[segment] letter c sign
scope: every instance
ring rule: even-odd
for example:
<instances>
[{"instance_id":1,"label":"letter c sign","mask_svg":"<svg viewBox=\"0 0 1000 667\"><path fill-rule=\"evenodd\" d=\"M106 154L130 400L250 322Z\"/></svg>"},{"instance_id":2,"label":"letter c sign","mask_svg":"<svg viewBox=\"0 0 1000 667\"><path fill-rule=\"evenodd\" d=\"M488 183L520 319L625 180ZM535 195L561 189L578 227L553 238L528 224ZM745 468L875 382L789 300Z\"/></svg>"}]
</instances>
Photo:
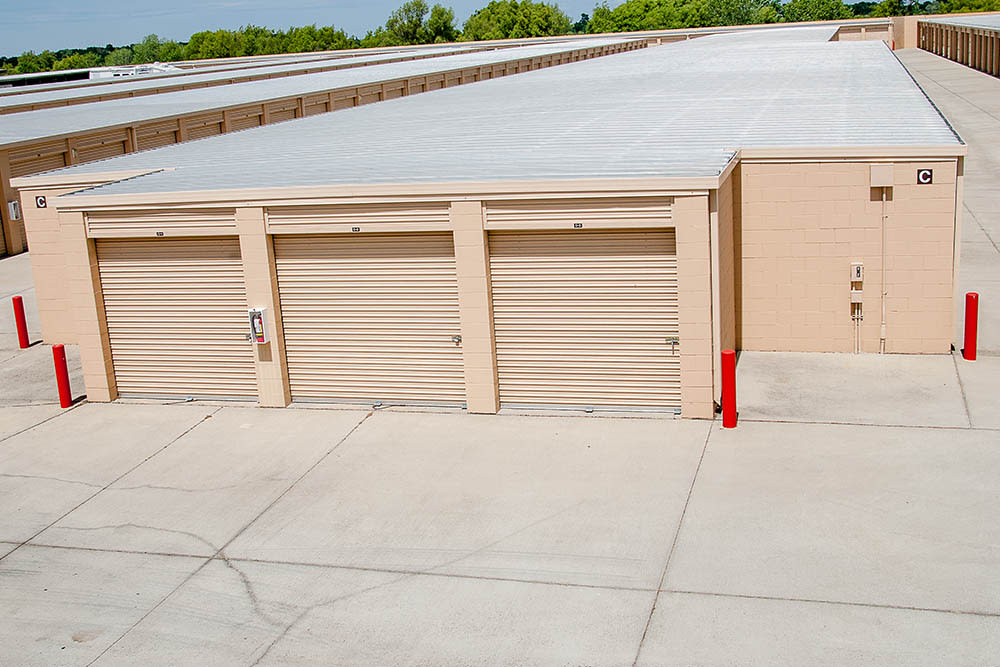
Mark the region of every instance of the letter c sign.
<instances>
[{"instance_id":1,"label":"letter c sign","mask_svg":"<svg viewBox=\"0 0 1000 667\"><path fill-rule=\"evenodd\" d=\"M916 178L917 184L924 185L933 183L933 169L918 169L916 173Z\"/></svg>"}]
</instances>

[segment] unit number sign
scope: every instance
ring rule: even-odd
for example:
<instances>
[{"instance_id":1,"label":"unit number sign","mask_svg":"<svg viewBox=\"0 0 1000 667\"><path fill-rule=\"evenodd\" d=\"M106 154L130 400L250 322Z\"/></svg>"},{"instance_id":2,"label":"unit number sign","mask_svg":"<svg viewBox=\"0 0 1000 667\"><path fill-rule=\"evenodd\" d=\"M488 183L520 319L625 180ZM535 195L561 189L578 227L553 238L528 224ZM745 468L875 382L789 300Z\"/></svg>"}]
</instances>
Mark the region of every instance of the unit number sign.
<instances>
[{"instance_id":1,"label":"unit number sign","mask_svg":"<svg viewBox=\"0 0 1000 667\"><path fill-rule=\"evenodd\" d=\"M917 184L933 184L933 169L918 169L916 173L916 178Z\"/></svg>"}]
</instances>

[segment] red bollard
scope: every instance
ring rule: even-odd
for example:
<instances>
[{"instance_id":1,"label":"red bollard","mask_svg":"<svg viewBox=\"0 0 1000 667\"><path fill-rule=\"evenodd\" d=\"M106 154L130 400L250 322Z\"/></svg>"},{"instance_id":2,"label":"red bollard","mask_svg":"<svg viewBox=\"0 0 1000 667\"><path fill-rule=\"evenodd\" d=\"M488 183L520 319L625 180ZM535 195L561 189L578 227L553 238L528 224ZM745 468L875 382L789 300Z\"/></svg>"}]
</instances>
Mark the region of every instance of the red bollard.
<instances>
[{"instance_id":1,"label":"red bollard","mask_svg":"<svg viewBox=\"0 0 1000 667\"><path fill-rule=\"evenodd\" d=\"M964 346L962 352L964 360L975 361L977 354L978 314L978 293L971 292L966 294L965 325L965 331Z\"/></svg>"},{"instance_id":2,"label":"red bollard","mask_svg":"<svg viewBox=\"0 0 1000 667\"><path fill-rule=\"evenodd\" d=\"M60 404L61 408L68 408L73 404L66 358L64 346L61 344L57 344L52 347Z\"/></svg>"},{"instance_id":3,"label":"red bollard","mask_svg":"<svg viewBox=\"0 0 1000 667\"><path fill-rule=\"evenodd\" d=\"M22 296L14 296L12 299L15 319L19 342L19 346L22 350L28 348L30 344L27 327Z\"/></svg>"},{"instance_id":4,"label":"red bollard","mask_svg":"<svg viewBox=\"0 0 1000 667\"><path fill-rule=\"evenodd\" d=\"M734 350L723 350L721 354L722 396L723 428L735 428L737 424L736 393L736 354Z\"/></svg>"}]
</instances>

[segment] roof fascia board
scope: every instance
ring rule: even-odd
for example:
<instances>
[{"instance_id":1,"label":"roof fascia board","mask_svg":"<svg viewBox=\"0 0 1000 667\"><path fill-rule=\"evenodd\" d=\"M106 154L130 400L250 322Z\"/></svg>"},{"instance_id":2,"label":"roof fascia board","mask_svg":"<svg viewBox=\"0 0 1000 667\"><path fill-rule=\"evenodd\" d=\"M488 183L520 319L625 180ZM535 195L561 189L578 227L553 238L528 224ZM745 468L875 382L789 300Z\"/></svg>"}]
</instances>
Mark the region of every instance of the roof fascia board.
<instances>
[{"instance_id":1,"label":"roof fascia board","mask_svg":"<svg viewBox=\"0 0 1000 667\"><path fill-rule=\"evenodd\" d=\"M62 174L58 171L19 177L10 180L11 187L21 189L57 188L71 186L88 186L101 185L164 171L162 168L148 168L144 169L85 173Z\"/></svg>"},{"instance_id":2,"label":"roof fascia board","mask_svg":"<svg viewBox=\"0 0 1000 667\"><path fill-rule=\"evenodd\" d=\"M226 204L246 207L280 205L306 200L315 202L341 199L354 201L363 197L391 198L412 197L432 197L438 200L479 200L492 197L568 195L625 196L637 193L668 196L701 193L718 188L719 176L691 178L626 179L553 181L526 181L386 184L362 186L315 186L282 188L123 194L76 194L71 197L59 197L51 204L60 210L91 210L96 207L165 205Z\"/></svg>"},{"instance_id":3,"label":"roof fascia board","mask_svg":"<svg viewBox=\"0 0 1000 667\"><path fill-rule=\"evenodd\" d=\"M852 146L778 147L744 148L740 150L743 160L768 159L796 159L807 158L811 159L864 158L890 159L897 158L948 157L953 158L967 155L967 147L964 143L955 145L929 146L906 145L902 146Z\"/></svg>"}]
</instances>

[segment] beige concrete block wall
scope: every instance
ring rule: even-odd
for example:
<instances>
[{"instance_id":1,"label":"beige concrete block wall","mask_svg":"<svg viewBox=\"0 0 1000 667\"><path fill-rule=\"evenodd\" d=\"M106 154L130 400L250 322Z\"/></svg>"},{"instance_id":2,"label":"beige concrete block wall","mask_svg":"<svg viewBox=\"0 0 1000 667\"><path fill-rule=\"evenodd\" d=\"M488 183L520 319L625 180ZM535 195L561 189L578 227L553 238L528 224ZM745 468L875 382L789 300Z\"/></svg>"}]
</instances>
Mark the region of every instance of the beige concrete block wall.
<instances>
[{"instance_id":1,"label":"beige concrete block wall","mask_svg":"<svg viewBox=\"0 0 1000 667\"><path fill-rule=\"evenodd\" d=\"M498 379L494 333L489 263L489 247L483 219L482 201L453 201L450 210L450 220L453 231L458 287L467 410L474 413L496 413L499 408Z\"/></svg>"},{"instance_id":2,"label":"beige concrete block wall","mask_svg":"<svg viewBox=\"0 0 1000 667\"><path fill-rule=\"evenodd\" d=\"M105 402L115 400L118 395L114 372L99 274L95 241L87 238L84 214L75 212L63 212L58 215L66 256L66 277L72 302L71 315L75 323L88 401Z\"/></svg>"},{"instance_id":3,"label":"beige concrete block wall","mask_svg":"<svg viewBox=\"0 0 1000 667\"><path fill-rule=\"evenodd\" d=\"M12 220L9 216L7 202L17 200L17 193L10 185L10 168L8 155L6 151L0 151L0 203L0 235L3 241L0 245L0 257L4 254L16 254L21 252L25 249L26 243L24 233L24 217L22 213L21 220Z\"/></svg>"},{"instance_id":4,"label":"beige concrete block wall","mask_svg":"<svg viewBox=\"0 0 1000 667\"><path fill-rule=\"evenodd\" d=\"M905 16L891 18L891 31L896 49L913 48L918 47L918 20L922 17L918 16Z\"/></svg>"},{"instance_id":5,"label":"beige concrete block wall","mask_svg":"<svg viewBox=\"0 0 1000 667\"><path fill-rule=\"evenodd\" d=\"M713 419L714 413L713 363L714 359L712 309L713 300L711 280L712 272L709 199L708 195L675 197L672 213L676 227L680 334L682 417Z\"/></svg>"},{"instance_id":6,"label":"beige concrete block wall","mask_svg":"<svg viewBox=\"0 0 1000 667\"><path fill-rule=\"evenodd\" d=\"M237 208L236 215L248 307L253 308L266 308L265 328L269 333L269 343L254 344L254 352L258 399L262 407L285 407L291 402L290 388L285 354L277 276L272 237L266 233L265 217L263 207Z\"/></svg>"},{"instance_id":7,"label":"beige concrete block wall","mask_svg":"<svg viewBox=\"0 0 1000 667\"><path fill-rule=\"evenodd\" d=\"M742 210L736 233L741 260L737 278L739 311L738 334L741 349L828 352L853 352L853 327L850 316L850 263L863 261L865 269L863 305L862 350L871 353L879 350L882 201L870 187L869 162L783 163L745 163L741 164ZM918 353L947 353L951 345L952 280L957 161L895 162L892 201L886 204L886 290L887 352ZM933 185L916 185L917 168L934 169Z\"/></svg>"},{"instance_id":8,"label":"beige concrete block wall","mask_svg":"<svg viewBox=\"0 0 1000 667\"><path fill-rule=\"evenodd\" d=\"M739 169L738 165L720 185L718 192L719 246L717 255L719 259L719 297L720 309L718 314L721 349L736 349L736 308L735 297L736 281L735 270L736 256L734 242L736 219L739 213L739 196L734 197L734 188L738 195Z\"/></svg>"},{"instance_id":9,"label":"beige concrete block wall","mask_svg":"<svg viewBox=\"0 0 1000 667\"><path fill-rule=\"evenodd\" d=\"M847 25L840 29L831 41L891 41L892 37L890 26L857 26Z\"/></svg>"},{"instance_id":10,"label":"beige concrete block wall","mask_svg":"<svg viewBox=\"0 0 1000 667\"><path fill-rule=\"evenodd\" d=\"M20 198L28 244L31 250L31 263L43 340L48 344L77 344L75 323L72 317L72 305L66 268L66 254L59 221L59 215L55 207L50 204L58 196L80 188L76 186L53 189L22 190ZM46 197L47 206L41 209L35 204L38 196ZM68 243L74 244L72 237Z\"/></svg>"}]
</instances>

